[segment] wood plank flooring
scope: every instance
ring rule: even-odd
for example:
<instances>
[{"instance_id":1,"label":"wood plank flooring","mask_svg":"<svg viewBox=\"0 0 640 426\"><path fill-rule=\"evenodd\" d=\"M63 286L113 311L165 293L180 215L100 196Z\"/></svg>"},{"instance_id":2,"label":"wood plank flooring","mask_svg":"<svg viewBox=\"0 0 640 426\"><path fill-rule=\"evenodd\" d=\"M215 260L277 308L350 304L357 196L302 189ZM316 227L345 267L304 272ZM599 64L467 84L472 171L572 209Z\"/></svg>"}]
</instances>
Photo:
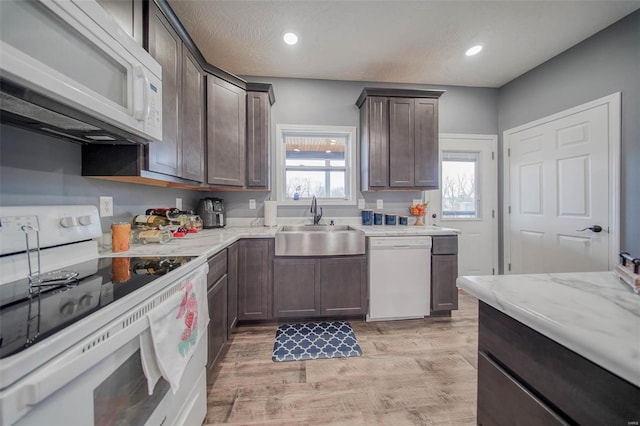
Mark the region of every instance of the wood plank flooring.
<instances>
[{"instance_id":1,"label":"wood plank flooring","mask_svg":"<svg viewBox=\"0 0 640 426\"><path fill-rule=\"evenodd\" d=\"M241 326L234 335L227 353L216 369L215 381L208 391L208 411L204 424L267 425L476 425L477 342L478 308L477 300L469 295L460 294L458 311L454 311L450 318L380 322L350 321L364 355L359 357L275 363L271 359L277 325Z\"/></svg>"}]
</instances>

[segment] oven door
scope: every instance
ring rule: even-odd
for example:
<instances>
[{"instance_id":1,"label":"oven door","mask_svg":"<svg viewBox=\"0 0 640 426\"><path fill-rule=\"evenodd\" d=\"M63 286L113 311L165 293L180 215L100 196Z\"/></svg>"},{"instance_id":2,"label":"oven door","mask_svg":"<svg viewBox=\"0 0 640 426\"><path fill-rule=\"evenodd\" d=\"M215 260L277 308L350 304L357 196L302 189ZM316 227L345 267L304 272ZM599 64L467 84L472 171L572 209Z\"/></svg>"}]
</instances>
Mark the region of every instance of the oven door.
<instances>
[{"instance_id":1,"label":"oven door","mask_svg":"<svg viewBox=\"0 0 640 426\"><path fill-rule=\"evenodd\" d=\"M183 288L189 282L206 289L207 264L171 284L141 305L136 306L107 325L99 329L12 385L0 392L0 424L33 425L48 424L59 425L111 425L122 424L143 425L200 424L206 415L206 380L207 342L206 333L202 336L185 368L177 392L173 393L165 380L161 379L155 384L152 395L148 395L147 380L143 371L140 350L140 335L149 330L149 320L146 314Z\"/></svg>"},{"instance_id":2,"label":"oven door","mask_svg":"<svg viewBox=\"0 0 640 426\"><path fill-rule=\"evenodd\" d=\"M107 358L45 400L18 421L15 425L58 424L72 425L77 424L103 426L128 424L133 425L155 425L188 424L187 418L197 419L193 424L199 424L205 416L206 406L206 388L204 367L206 360L206 339L202 339L182 378L182 384L175 395L171 391L169 384L161 378L154 388L152 395L148 395L146 378L142 369L140 354L139 339L134 338Z\"/></svg>"}]
</instances>

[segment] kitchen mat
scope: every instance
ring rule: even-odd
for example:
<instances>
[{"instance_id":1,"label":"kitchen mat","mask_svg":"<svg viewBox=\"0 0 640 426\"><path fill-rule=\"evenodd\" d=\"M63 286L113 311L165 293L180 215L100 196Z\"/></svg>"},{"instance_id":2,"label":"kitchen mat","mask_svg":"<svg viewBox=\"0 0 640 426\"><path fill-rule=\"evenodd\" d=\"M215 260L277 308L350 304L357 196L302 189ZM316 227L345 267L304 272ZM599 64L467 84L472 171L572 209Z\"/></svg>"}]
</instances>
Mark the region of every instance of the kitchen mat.
<instances>
[{"instance_id":1,"label":"kitchen mat","mask_svg":"<svg viewBox=\"0 0 640 426\"><path fill-rule=\"evenodd\" d=\"M326 321L315 323L304 323L282 324L277 329L272 358L274 362L343 357L361 356L362 352L352 328L347 321Z\"/></svg>"}]
</instances>

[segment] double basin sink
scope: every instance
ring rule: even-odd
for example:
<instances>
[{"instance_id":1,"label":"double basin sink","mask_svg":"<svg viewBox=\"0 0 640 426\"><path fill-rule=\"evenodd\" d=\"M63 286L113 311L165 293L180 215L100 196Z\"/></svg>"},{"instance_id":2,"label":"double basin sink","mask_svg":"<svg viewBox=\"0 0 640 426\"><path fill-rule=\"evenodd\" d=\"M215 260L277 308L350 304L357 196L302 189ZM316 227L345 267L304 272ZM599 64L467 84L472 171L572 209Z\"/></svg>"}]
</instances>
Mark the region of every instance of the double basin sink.
<instances>
[{"instance_id":1,"label":"double basin sink","mask_svg":"<svg viewBox=\"0 0 640 426\"><path fill-rule=\"evenodd\" d=\"M285 225L275 233L275 256L327 256L356 255L365 253L365 233L350 226L340 225Z\"/></svg>"}]
</instances>

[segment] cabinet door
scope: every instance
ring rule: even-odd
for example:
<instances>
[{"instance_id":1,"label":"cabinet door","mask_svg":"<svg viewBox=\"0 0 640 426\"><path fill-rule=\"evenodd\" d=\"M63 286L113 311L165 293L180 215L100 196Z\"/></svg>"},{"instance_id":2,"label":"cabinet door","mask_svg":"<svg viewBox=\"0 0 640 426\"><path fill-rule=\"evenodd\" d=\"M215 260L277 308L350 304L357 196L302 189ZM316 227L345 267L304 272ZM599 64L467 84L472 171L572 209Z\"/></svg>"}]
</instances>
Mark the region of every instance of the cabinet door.
<instances>
[{"instance_id":1,"label":"cabinet door","mask_svg":"<svg viewBox=\"0 0 640 426\"><path fill-rule=\"evenodd\" d=\"M180 38L153 2L149 2L149 14L148 51L158 62L162 67L162 112L163 140L148 144L148 170L180 177L182 161L182 148L180 142L180 129L179 125L181 98L182 72L182 42Z\"/></svg>"},{"instance_id":2,"label":"cabinet door","mask_svg":"<svg viewBox=\"0 0 640 426\"><path fill-rule=\"evenodd\" d=\"M439 187L439 163L438 140L438 127L437 100L433 99L423 99L419 98L415 100L415 127L414 184L415 186L436 189Z\"/></svg>"},{"instance_id":3,"label":"cabinet door","mask_svg":"<svg viewBox=\"0 0 640 426\"><path fill-rule=\"evenodd\" d=\"M458 265L457 264L457 255L432 255L431 260L431 272L432 276L431 285L431 312L458 310L458 294L455 282L457 278Z\"/></svg>"},{"instance_id":4,"label":"cabinet door","mask_svg":"<svg viewBox=\"0 0 640 426\"><path fill-rule=\"evenodd\" d=\"M272 283L273 239L246 239L238 242L238 320L266 320L272 318Z\"/></svg>"},{"instance_id":5,"label":"cabinet door","mask_svg":"<svg viewBox=\"0 0 640 426\"><path fill-rule=\"evenodd\" d=\"M368 187L380 187L385 188L389 186L389 110L388 108L389 102L388 98L376 97L372 97L367 100L367 108L362 110L366 115L367 127L366 132L368 156L364 161L368 161Z\"/></svg>"},{"instance_id":6,"label":"cabinet door","mask_svg":"<svg viewBox=\"0 0 640 426\"><path fill-rule=\"evenodd\" d=\"M367 298L366 289L367 285L366 264L366 256L358 256L356 257L324 258L319 260L320 270L320 285L321 315L325 316L352 315L364 315L367 311Z\"/></svg>"},{"instance_id":7,"label":"cabinet door","mask_svg":"<svg viewBox=\"0 0 640 426\"><path fill-rule=\"evenodd\" d=\"M227 250L228 257L227 258L227 278L228 286L227 309L227 335L229 339L237 324L238 312L238 243L233 243Z\"/></svg>"},{"instance_id":8,"label":"cabinet door","mask_svg":"<svg viewBox=\"0 0 640 426\"><path fill-rule=\"evenodd\" d=\"M389 185L392 187L410 187L414 186L414 134L415 130L414 119L414 99L402 98L391 98L389 101Z\"/></svg>"},{"instance_id":9,"label":"cabinet door","mask_svg":"<svg viewBox=\"0 0 640 426\"><path fill-rule=\"evenodd\" d=\"M246 117L246 95L244 90L211 75L207 75L207 147L208 183L214 185L236 186L243 187L245 183L245 151Z\"/></svg>"},{"instance_id":10,"label":"cabinet door","mask_svg":"<svg viewBox=\"0 0 640 426\"><path fill-rule=\"evenodd\" d=\"M209 384L217 362L227 340L227 325L226 327L227 315L226 309L227 303L227 276L225 275L216 282L216 283L208 292L208 305L210 321L208 327L208 349L207 376Z\"/></svg>"},{"instance_id":11,"label":"cabinet door","mask_svg":"<svg viewBox=\"0 0 640 426\"><path fill-rule=\"evenodd\" d=\"M196 60L184 48L183 64L182 69L183 73L182 84L182 112L180 122L181 127L182 155L182 172L181 177L195 181L202 182L204 177L204 76Z\"/></svg>"},{"instance_id":12,"label":"cabinet door","mask_svg":"<svg viewBox=\"0 0 640 426\"><path fill-rule=\"evenodd\" d=\"M274 263L274 318L295 317L311 317L320 315L320 276L317 272L317 261L313 259L295 259L275 258Z\"/></svg>"},{"instance_id":13,"label":"cabinet door","mask_svg":"<svg viewBox=\"0 0 640 426\"><path fill-rule=\"evenodd\" d=\"M479 386L477 408L477 424L482 425L509 425L513 424L530 425L569 425L561 417L542 401L484 353L479 351L478 362L478 380Z\"/></svg>"},{"instance_id":14,"label":"cabinet door","mask_svg":"<svg viewBox=\"0 0 640 426\"><path fill-rule=\"evenodd\" d=\"M247 178L246 186L252 188L264 188L269 189L270 185L270 114L271 106L269 100L269 94L265 92L247 92L247 117L246 154Z\"/></svg>"}]
</instances>

